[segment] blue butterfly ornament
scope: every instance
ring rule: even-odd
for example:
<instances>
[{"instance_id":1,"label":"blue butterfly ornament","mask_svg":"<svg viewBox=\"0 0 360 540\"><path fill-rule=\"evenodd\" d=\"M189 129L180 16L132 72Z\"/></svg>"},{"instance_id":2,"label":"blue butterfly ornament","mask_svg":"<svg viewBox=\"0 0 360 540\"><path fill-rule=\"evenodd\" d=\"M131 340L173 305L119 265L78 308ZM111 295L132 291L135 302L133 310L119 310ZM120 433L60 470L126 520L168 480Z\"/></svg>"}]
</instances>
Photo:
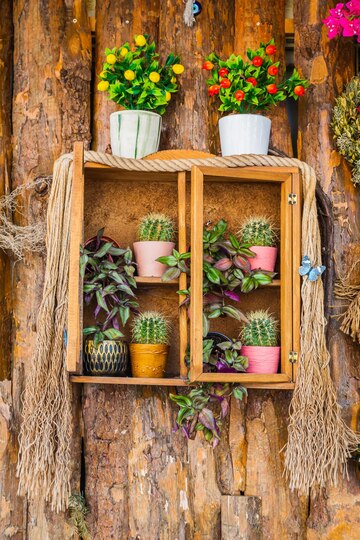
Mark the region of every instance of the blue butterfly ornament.
<instances>
[{"instance_id":1,"label":"blue butterfly ornament","mask_svg":"<svg viewBox=\"0 0 360 540\"><path fill-rule=\"evenodd\" d=\"M305 255L302 260L302 264L299 268L299 274L303 277L307 275L308 276L308 280L313 282L315 281L322 275L326 268L326 266L322 265L317 266L313 268L310 259L307 255Z\"/></svg>"}]
</instances>

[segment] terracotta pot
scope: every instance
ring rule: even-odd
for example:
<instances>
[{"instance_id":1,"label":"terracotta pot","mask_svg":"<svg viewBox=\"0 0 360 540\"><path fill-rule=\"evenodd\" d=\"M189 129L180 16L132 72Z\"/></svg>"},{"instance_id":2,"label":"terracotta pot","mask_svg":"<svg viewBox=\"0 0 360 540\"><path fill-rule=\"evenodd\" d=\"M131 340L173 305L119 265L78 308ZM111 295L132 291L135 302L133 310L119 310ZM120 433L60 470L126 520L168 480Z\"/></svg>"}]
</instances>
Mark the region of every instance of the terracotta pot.
<instances>
[{"instance_id":1,"label":"terracotta pot","mask_svg":"<svg viewBox=\"0 0 360 540\"><path fill-rule=\"evenodd\" d=\"M275 267L277 256L278 248L274 247L260 246L251 246L249 249L255 253L257 256L249 258L250 265L252 270L259 269L265 270L273 272Z\"/></svg>"},{"instance_id":2,"label":"terracotta pot","mask_svg":"<svg viewBox=\"0 0 360 540\"><path fill-rule=\"evenodd\" d=\"M116 241L110 237L106 236L102 236L101 239L104 243L111 242L113 243L115 247L119 248L120 247L117 241ZM85 248L91 244L92 243L96 241L97 237L95 236L85 241L84 246Z\"/></svg>"},{"instance_id":3,"label":"terracotta pot","mask_svg":"<svg viewBox=\"0 0 360 540\"><path fill-rule=\"evenodd\" d=\"M169 346L164 344L134 344L130 344L130 354L132 373L132 377L160 378L164 377L168 354Z\"/></svg>"},{"instance_id":4,"label":"terracotta pot","mask_svg":"<svg viewBox=\"0 0 360 540\"><path fill-rule=\"evenodd\" d=\"M90 375L103 376L116 376L126 374L128 363L128 345L125 341L119 340L105 340L96 346L94 344L93 340L86 340L84 344L84 362L85 372Z\"/></svg>"},{"instance_id":5,"label":"terracotta pot","mask_svg":"<svg viewBox=\"0 0 360 540\"><path fill-rule=\"evenodd\" d=\"M247 346L243 345L241 349L241 355L248 357L248 367L246 371L248 373L271 374L277 373L280 359L280 347L251 346Z\"/></svg>"},{"instance_id":6,"label":"terracotta pot","mask_svg":"<svg viewBox=\"0 0 360 540\"><path fill-rule=\"evenodd\" d=\"M161 277L167 268L167 266L156 261L157 258L171 255L176 243L171 242L159 241L142 241L133 243L134 252L137 265L137 272L138 276L147 277Z\"/></svg>"}]
</instances>

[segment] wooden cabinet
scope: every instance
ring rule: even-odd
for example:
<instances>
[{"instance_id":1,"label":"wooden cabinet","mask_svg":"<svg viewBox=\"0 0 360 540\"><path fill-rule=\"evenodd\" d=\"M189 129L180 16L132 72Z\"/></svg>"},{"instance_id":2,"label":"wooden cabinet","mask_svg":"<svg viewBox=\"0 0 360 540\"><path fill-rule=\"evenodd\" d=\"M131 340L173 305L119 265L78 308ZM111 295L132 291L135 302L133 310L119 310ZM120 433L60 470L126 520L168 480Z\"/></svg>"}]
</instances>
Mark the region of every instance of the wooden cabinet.
<instances>
[{"instance_id":1,"label":"wooden cabinet","mask_svg":"<svg viewBox=\"0 0 360 540\"><path fill-rule=\"evenodd\" d=\"M188 375L184 360L186 348L190 342L191 362L189 376L191 381L235 381L253 388L292 388L295 378L296 366L293 362L299 352L300 305L300 278L298 272L300 261L300 230L301 210L299 172L296 168L255 167L235 168L193 167L191 172L140 172L101 166L83 162L83 146L76 143L74 151L73 186L71 213L69 298L67 337L67 368L74 383L140 384L178 386L188 384ZM171 283L164 283L158 278L137 278L137 295L141 310L154 309L162 311L169 317L172 326L171 345L166 379L138 379L130 377L97 377L83 375L82 360L82 329L90 320L90 314L83 305L82 284L79 274L80 245L88 238L95 235L98 229L105 227L105 234L114 238L125 248L136 240L136 228L141 217L150 211L163 212L172 216L178 225L177 249L181 252L186 251L191 243L192 257L190 319L185 308L178 309L182 299L175 291L189 286L185 273ZM255 213L273 217L278 225L280 236L280 253L277 279L270 285L241 296L242 309L248 310L260 307L269 308L279 317L281 328L281 371L274 375L203 373L202 366L202 234L204 221L226 219L232 231L237 231L243 218ZM233 321L218 321L219 329L235 337L239 333ZM180 151L170 157L207 157L201 153ZM168 154L159 152L156 157L168 159Z\"/></svg>"}]
</instances>

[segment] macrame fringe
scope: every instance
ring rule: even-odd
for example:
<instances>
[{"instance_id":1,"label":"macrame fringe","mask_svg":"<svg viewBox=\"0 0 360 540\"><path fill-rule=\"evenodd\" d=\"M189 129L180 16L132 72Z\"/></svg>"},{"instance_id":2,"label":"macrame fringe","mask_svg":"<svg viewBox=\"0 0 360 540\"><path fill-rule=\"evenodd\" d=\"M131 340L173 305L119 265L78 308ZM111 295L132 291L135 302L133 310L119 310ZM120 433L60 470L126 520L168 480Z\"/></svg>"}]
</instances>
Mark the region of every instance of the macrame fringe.
<instances>
[{"instance_id":1,"label":"macrame fringe","mask_svg":"<svg viewBox=\"0 0 360 540\"><path fill-rule=\"evenodd\" d=\"M51 502L52 508L58 511L66 507L70 493L71 459L69 444L72 432L71 401L72 396L65 363L65 349L63 334L66 325L69 255L70 206L72 179L72 153L61 157L55 164L47 221L47 261L43 296L37 324L38 334L30 375L26 383L22 423L19 440L18 474L20 478L19 492L30 497L36 494ZM313 486L337 485L339 472L346 473L347 461L360 439L343 421L330 374L328 353L325 338L324 297L322 281L310 282L305 278L302 285L301 351L296 382L290 409L289 436L285 451L285 471L291 487L305 494ZM201 159L159 160L136 160L88 151L84 155L85 160L130 170L145 171L189 171L193 165L222 167L265 166L298 166L302 173L304 200L302 227L302 253L307 254L316 265L321 263L321 245L315 195L316 178L313 169L298 159L249 155Z\"/></svg>"},{"instance_id":2,"label":"macrame fringe","mask_svg":"<svg viewBox=\"0 0 360 540\"><path fill-rule=\"evenodd\" d=\"M186 3L183 17L185 25L189 27L191 27L194 25L195 19L193 12L193 0L186 0Z\"/></svg>"},{"instance_id":3,"label":"macrame fringe","mask_svg":"<svg viewBox=\"0 0 360 540\"><path fill-rule=\"evenodd\" d=\"M359 259L354 264L346 276L341 276L335 285L334 290L336 297L346 301L347 305L345 312L335 316L338 319L342 321L340 328L340 330L351 337L354 342L360 343L360 283L356 285L351 284L351 277L360 261Z\"/></svg>"},{"instance_id":4,"label":"macrame fringe","mask_svg":"<svg viewBox=\"0 0 360 540\"><path fill-rule=\"evenodd\" d=\"M26 184L20 186L7 195L0 197L0 249L12 253L15 258L19 260L23 259L26 252L41 253L45 252L45 227L44 223L40 222L33 225L19 226L14 224L12 218L13 212L21 213L21 207L18 201L19 195L26 191L36 188L39 185L45 183L43 178L36 181Z\"/></svg>"}]
</instances>

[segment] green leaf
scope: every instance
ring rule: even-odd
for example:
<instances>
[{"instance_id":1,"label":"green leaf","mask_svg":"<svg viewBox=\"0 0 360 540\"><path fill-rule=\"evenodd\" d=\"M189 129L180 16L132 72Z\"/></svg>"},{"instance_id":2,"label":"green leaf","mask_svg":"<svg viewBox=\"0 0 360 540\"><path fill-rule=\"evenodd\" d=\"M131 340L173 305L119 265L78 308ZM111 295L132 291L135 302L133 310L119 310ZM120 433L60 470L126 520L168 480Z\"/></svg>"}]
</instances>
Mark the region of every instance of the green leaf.
<instances>
[{"instance_id":1,"label":"green leaf","mask_svg":"<svg viewBox=\"0 0 360 540\"><path fill-rule=\"evenodd\" d=\"M103 332L106 337L111 340L114 340L125 336L123 334L121 331L114 328L109 328Z\"/></svg>"},{"instance_id":2,"label":"green leaf","mask_svg":"<svg viewBox=\"0 0 360 540\"><path fill-rule=\"evenodd\" d=\"M94 255L95 258L100 258L107 254L112 247L113 246L112 242L108 242L102 245L99 249Z\"/></svg>"},{"instance_id":3,"label":"green leaf","mask_svg":"<svg viewBox=\"0 0 360 540\"><path fill-rule=\"evenodd\" d=\"M96 291L96 298L98 305L102 308L107 312L109 312L109 310L105 301L100 291Z\"/></svg>"}]
</instances>

